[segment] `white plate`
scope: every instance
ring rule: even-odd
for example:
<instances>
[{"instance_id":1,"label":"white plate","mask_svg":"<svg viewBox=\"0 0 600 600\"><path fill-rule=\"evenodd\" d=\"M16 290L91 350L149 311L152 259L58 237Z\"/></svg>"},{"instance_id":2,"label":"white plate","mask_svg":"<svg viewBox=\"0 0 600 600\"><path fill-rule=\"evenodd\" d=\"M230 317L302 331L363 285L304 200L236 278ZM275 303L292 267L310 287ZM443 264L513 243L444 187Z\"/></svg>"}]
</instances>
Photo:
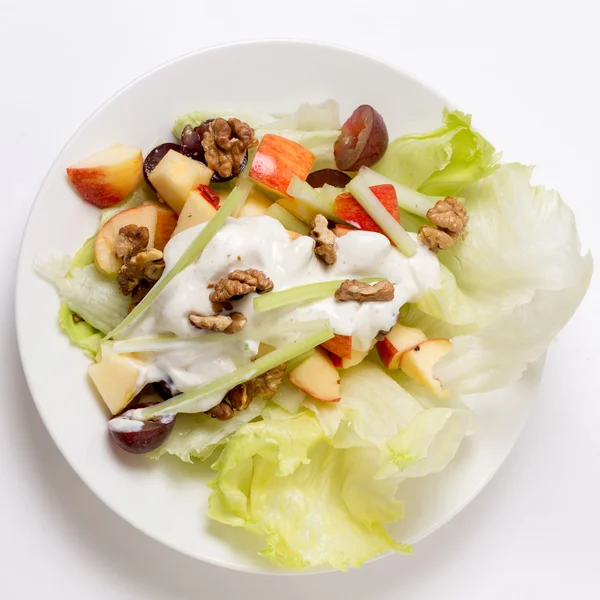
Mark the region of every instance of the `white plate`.
<instances>
[{"instance_id":1,"label":"white plate","mask_svg":"<svg viewBox=\"0 0 600 600\"><path fill-rule=\"evenodd\" d=\"M19 346L26 377L42 419L61 452L82 479L113 510L144 533L181 552L213 564L253 572L272 572L277 569L256 555L262 540L249 534L211 522L204 515L208 493L205 483L211 472L204 466L188 466L175 459L152 461L117 451L108 441L105 410L92 391L86 376L87 359L59 332L56 316L59 302L54 289L35 275L32 264L37 256L71 254L96 230L98 210L82 201L69 186L64 171L69 164L117 142L147 148L159 138L168 139L174 117L200 107L238 107L261 112L284 112L293 110L300 102L338 99L344 116L361 103L372 104L383 114L392 136L438 126L445 101L436 93L409 76L385 64L343 49L308 43L271 41L218 47L187 56L150 73L120 92L99 110L73 136L52 167L38 195L26 229L19 263L16 305ZM399 490L406 503L406 519L390 529L407 541L415 541L434 531L463 508L486 484L508 455L525 422L539 377L539 365L511 388L469 400L477 414L477 433L464 442L454 462L442 474L404 483Z\"/></svg>"}]
</instances>

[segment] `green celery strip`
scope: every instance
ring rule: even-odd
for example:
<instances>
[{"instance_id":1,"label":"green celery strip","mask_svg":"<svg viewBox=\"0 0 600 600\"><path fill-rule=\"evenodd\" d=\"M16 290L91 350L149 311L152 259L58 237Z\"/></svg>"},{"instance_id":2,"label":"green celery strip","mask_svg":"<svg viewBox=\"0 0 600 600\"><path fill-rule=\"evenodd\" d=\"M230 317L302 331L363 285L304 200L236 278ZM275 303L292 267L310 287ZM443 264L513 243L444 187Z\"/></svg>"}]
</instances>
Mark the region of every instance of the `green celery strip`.
<instances>
[{"instance_id":1,"label":"green celery strip","mask_svg":"<svg viewBox=\"0 0 600 600\"><path fill-rule=\"evenodd\" d=\"M122 322L112 331L107 334L106 339L113 338L118 335L144 313L168 284L182 271L196 260L235 209L244 202L247 198L252 186L251 181L244 181L234 188L218 211L191 243L168 273L162 277L146 296Z\"/></svg>"},{"instance_id":2,"label":"green celery strip","mask_svg":"<svg viewBox=\"0 0 600 600\"><path fill-rule=\"evenodd\" d=\"M388 212L363 180L357 177L348 184L347 188L369 215L404 255L409 257L415 254L417 248L417 244L413 239Z\"/></svg>"},{"instance_id":3,"label":"green celery strip","mask_svg":"<svg viewBox=\"0 0 600 600\"><path fill-rule=\"evenodd\" d=\"M238 369L231 373L222 376L210 383L200 388L194 389L174 397L168 401L141 409L136 409L128 413L132 418L145 420L158 415L174 414L173 409L181 408L185 404L202 400L214 394L227 391L242 383L261 375L269 370L298 357L333 337L334 333L330 325L326 323L313 332L298 340L279 349L274 350L253 362Z\"/></svg>"},{"instance_id":4,"label":"green celery strip","mask_svg":"<svg viewBox=\"0 0 600 600\"><path fill-rule=\"evenodd\" d=\"M345 280L336 280L311 284L291 288L277 292L272 292L262 295L256 297L253 302L254 309L258 312L264 312L300 302L311 301L315 301L333 296L335 292ZM375 278L367 278L359 280L368 283L373 283L382 279L380 276Z\"/></svg>"}]
</instances>

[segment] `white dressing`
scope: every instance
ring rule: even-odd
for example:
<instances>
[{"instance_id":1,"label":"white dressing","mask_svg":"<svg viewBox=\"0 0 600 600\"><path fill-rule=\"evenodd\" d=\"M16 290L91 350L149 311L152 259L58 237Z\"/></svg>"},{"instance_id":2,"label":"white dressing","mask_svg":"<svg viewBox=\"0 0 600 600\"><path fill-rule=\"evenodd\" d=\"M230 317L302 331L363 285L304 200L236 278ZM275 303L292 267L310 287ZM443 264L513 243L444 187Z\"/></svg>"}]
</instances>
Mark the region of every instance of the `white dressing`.
<instances>
[{"instance_id":1,"label":"white dressing","mask_svg":"<svg viewBox=\"0 0 600 600\"><path fill-rule=\"evenodd\" d=\"M429 287L439 287L439 264L437 258L421 244L410 259L392 246L386 236L370 232L353 231L336 240L337 259L335 265L327 266L314 256L312 239L304 236L292 241L283 226L270 216L230 218L207 246L197 261L179 274L164 290L136 325L127 330L127 338L134 338L173 334L183 338L197 338L207 334L190 325L189 318L190 313L213 315L209 284L215 283L235 269L255 268L264 272L273 282L275 292L322 281L383 277L394 284L395 294L393 301L367 303L339 302L332 298L292 305L262 313L253 310L254 293L234 302L235 310L245 315L249 332L273 330L277 324L328 318L335 333L353 336L353 347L360 350L367 349L379 331L387 331L396 323L400 307L407 302L416 302ZM186 391L203 385L250 362L257 352L260 339L231 339L223 333L222 340L180 349L136 355L147 364L143 374L147 383L163 379L170 381L177 390ZM167 273L204 225L184 230L170 241L164 252ZM186 412L208 409L220 402L222 394L200 407L186 407Z\"/></svg>"}]
</instances>

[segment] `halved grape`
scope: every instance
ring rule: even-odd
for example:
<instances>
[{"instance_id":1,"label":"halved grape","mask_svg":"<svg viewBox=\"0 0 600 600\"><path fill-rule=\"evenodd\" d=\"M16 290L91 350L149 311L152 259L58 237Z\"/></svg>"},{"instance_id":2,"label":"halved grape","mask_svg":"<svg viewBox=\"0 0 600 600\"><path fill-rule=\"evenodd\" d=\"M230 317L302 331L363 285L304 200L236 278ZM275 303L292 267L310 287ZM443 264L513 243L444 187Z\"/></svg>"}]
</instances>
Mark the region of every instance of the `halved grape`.
<instances>
[{"instance_id":1,"label":"halved grape","mask_svg":"<svg viewBox=\"0 0 600 600\"><path fill-rule=\"evenodd\" d=\"M334 155L337 167L343 171L354 171L363 166L371 166L381 159L387 148L389 139L387 129L382 116L369 105L360 105L352 114L342 127L341 133L334 146Z\"/></svg>"},{"instance_id":2,"label":"halved grape","mask_svg":"<svg viewBox=\"0 0 600 600\"><path fill-rule=\"evenodd\" d=\"M331 169L327 168L312 172L306 177L306 182L314 188L320 188L327 184L339 188L344 188L351 179L351 177L345 173L336 169Z\"/></svg>"},{"instance_id":3,"label":"halved grape","mask_svg":"<svg viewBox=\"0 0 600 600\"><path fill-rule=\"evenodd\" d=\"M118 446L129 453L140 454L146 453L156 449L168 438L175 424L175 415L167 415L152 417L145 421L134 420L125 415L120 415L110 420L108 424L109 432L112 438ZM151 406L156 403L137 404L136 408L143 408L147 406Z\"/></svg>"},{"instance_id":4,"label":"halved grape","mask_svg":"<svg viewBox=\"0 0 600 600\"><path fill-rule=\"evenodd\" d=\"M168 381L162 380L152 384L155 391L162 400L168 400L179 393Z\"/></svg>"},{"instance_id":5,"label":"halved grape","mask_svg":"<svg viewBox=\"0 0 600 600\"><path fill-rule=\"evenodd\" d=\"M204 149L202 145L202 138L203 126L195 127L195 128L188 124L183 128L181 135L181 150L183 154L191 158L200 162L205 163Z\"/></svg>"},{"instance_id":6,"label":"halved grape","mask_svg":"<svg viewBox=\"0 0 600 600\"><path fill-rule=\"evenodd\" d=\"M156 190L149 180L149 176L150 174L158 164L163 157L171 150L181 153L181 147L179 144L171 143L163 143L149 152L144 161L143 168L143 174L146 182L155 192Z\"/></svg>"}]
</instances>

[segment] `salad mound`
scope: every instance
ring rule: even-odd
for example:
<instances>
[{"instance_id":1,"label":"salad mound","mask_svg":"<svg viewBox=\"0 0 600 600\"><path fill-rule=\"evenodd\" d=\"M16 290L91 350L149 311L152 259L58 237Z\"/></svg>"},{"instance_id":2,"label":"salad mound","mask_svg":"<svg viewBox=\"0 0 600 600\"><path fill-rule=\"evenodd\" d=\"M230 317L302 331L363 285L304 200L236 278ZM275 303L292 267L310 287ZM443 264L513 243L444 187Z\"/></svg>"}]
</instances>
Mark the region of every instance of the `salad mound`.
<instances>
[{"instance_id":1,"label":"salad mound","mask_svg":"<svg viewBox=\"0 0 600 600\"><path fill-rule=\"evenodd\" d=\"M477 430L466 394L495 390L515 381L541 354L579 306L593 273L591 255L582 256L573 215L556 192L530 185L531 169L520 164L503 164L493 146L471 127L470 116L445 109L439 129L390 141L385 120L371 105L360 105L342 125L336 101L303 105L287 116L199 111L176 118L172 140L146 152L117 144L66 169L69 180L82 199L99 208L99 228L72 258L40 260L37 271L56 286L60 297L59 324L68 337L92 359L88 373L111 416L107 426L112 439L122 450L155 458L170 454L186 462L210 460L214 470L207 516L264 537L262 556L286 568L299 569L327 564L344 571L387 551L410 553L412 547L392 537L384 525L406 517L397 492L405 479L437 474L453 460L464 438Z\"/></svg>"}]
</instances>

